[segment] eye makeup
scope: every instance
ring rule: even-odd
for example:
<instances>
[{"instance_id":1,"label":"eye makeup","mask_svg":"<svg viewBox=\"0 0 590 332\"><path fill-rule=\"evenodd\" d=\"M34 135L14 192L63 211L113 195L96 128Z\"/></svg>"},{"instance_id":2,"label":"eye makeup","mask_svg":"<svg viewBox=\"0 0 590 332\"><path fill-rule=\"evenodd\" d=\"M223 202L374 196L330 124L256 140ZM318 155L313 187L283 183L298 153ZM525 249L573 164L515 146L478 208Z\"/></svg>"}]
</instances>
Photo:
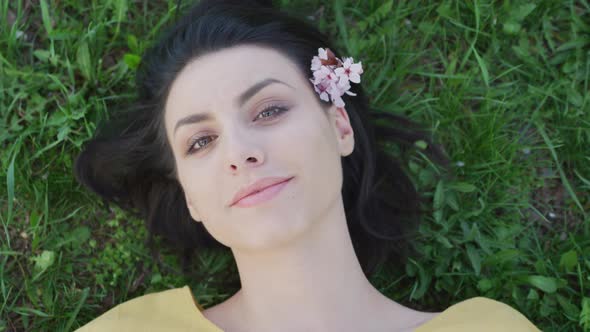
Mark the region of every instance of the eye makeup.
<instances>
[{"instance_id":1,"label":"eye makeup","mask_svg":"<svg viewBox=\"0 0 590 332\"><path fill-rule=\"evenodd\" d=\"M260 111L252 121L255 122L259 121L268 122L278 118L290 109L291 107L284 105L281 103L270 103L264 107L264 109ZM216 136L214 135L200 135L191 138L188 143L186 154L191 155L199 152L207 147L209 140L204 140ZM205 144L199 144L204 141L208 141ZM271 115L264 116L264 114L269 114Z\"/></svg>"}]
</instances>

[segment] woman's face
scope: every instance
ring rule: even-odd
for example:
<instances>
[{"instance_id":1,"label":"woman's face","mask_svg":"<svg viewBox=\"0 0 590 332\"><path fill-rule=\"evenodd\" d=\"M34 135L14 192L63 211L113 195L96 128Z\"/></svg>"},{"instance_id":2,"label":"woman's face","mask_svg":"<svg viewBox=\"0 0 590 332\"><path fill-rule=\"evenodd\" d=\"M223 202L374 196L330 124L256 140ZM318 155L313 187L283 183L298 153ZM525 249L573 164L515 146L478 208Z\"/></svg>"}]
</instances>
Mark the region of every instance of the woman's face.
<instances>
[{"instance_id":1,"label":"woman's face","mask_svg":"<svg viewBox=\"0 0 590 332\"><path fill-rule=\"evenodd\" d=\"M287 243L308 232L341 197L342 179L341 157L349 155L355 146L352 131L346 111L332 106L326 111L321 106L310 82L287 57L272 49L253 46L239 46L208 54L198 58L187 65L173 82L165 107L165 127L175 160L179 182L183 189L192 218L203 223L208 232L222 244L235 249L264 249ZM247 207L229 205L238 190L266 177L293 177L276 195L269 200Z\"/></svg>"}]
</instances>

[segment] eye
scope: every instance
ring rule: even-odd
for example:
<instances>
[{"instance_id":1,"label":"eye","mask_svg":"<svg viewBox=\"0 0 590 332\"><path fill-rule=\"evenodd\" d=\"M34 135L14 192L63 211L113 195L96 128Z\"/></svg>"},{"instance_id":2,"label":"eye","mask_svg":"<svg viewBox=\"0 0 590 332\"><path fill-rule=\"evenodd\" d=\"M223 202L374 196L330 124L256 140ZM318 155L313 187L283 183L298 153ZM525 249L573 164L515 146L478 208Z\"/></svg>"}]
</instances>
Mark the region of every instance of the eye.
<instances>
[{"instance_id":1,"label":"eye","mask_svg":"<svg viewBox=\"0 0 590 332\"><path fill-rule=\"evenodd\" d=\"M271 119L279 117L283 113L284 113L290 109L286 106L276 105L269 105L259 112L253 121L256 121L261 118L266 120L267 119ZM201 144L201 142L206 141L216 135L207 135L203 136L199 136L194 138L189 141L189 148L187 152L189 155L200 151L206 146L208 142ZM268 115L266 116L260 116L262 115ZM194 147L197 146L197 148Z\"/></svg>"},{"instance_id":2,"label":"eye","mask_svg":"<svg viewBox=\"0 0 590 332\"><path fill-rule=\"evenodd\" d=\"M264 116L261 118L273 118L287 111L288 109L287 107L279 105L270 105L266 107L265 108L265 109L260 112L254 120L258 119L261 114L272 114L269 116ZM276 112L271 112L271 111L275 111Z\"/></svg>"},{"instance_id":3,"label":"eye","mask_svg":"<svg viewBox=\"0 0 590 332\"><path fill-rule=\"evenodd\" d=\"M192 154L201 150L206 144L207 143L203 144L200 143L214 136L209 135L207 136L203 136L192 139L191 140L189 144L189 149L186 154ZM196 149L195 146L199 146Z\"/></svg>"}]
</instances>

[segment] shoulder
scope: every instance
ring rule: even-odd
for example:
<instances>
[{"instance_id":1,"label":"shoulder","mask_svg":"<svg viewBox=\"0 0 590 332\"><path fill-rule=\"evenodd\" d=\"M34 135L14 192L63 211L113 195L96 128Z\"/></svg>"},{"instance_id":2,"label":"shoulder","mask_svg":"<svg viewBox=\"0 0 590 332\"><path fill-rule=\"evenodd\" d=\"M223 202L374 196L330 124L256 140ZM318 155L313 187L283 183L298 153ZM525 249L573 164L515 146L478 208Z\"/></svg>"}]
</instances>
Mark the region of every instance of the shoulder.
<instances>
[{"instance_id":1,"label":"shoulder","mask_svg":"<svg viewBox=\"0 0 590 332\"><path fill-rule=\"evenodd\" d=\"M117 305L80 328L76 331L82 332L121 331L131 332L136 331L187 331L199 327L201 331L218 331L205 319L200 310L201 308L195 300L189 287L185 286L163 291L146 294L132 299Z\"/></svg>"},{"instance_id":2,"label":"shoulder","mask_svg":"<svg viewBox=\"0 0 590 332\"><path fill-rule=\"evenodd\" d=\"M483 332L488 331L540 332L540 330L521 313L509 305L493 299L485 297L475 297L456 303L437 315L426 323L420 326L415 332L427 332L434 331L438 332L453 331L470 331L475 330Z\"/></svg>"}]
</instances>

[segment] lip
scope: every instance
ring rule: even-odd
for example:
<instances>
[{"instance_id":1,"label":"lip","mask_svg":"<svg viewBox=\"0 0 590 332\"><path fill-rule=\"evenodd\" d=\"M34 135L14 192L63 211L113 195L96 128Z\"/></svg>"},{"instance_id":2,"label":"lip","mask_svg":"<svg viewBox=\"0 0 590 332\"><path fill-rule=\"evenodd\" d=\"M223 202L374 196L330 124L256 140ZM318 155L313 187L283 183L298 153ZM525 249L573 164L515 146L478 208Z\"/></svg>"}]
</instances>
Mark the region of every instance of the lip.
<instances>
[{"instance_id":1,"label":"lip","mask_svg":"<svg viewBox=\"0 0 590 332\"><path fill-rule=\"evenodd\" d=\"M242 206L249 206L268 199L272 198L289 181L294 177L267 177L258 180L253 183L252 184L242 188L235 194L229 206L239 205ZM241 200L249 197L253 198L248 202L243 202ZM255 200L255 196L257 196Z\"/></svg>"}]
</instances>

